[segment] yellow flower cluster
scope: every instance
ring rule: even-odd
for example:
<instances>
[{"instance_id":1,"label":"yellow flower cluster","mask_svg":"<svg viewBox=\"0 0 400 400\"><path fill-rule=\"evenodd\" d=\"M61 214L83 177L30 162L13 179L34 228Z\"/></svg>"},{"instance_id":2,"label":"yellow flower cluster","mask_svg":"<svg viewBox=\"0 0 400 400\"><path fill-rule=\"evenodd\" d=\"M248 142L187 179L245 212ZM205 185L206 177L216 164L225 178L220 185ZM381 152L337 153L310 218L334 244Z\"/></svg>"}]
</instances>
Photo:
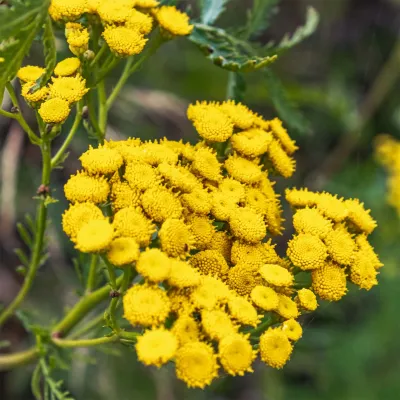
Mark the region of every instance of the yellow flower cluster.
<instances>
[{"instance_id":1,"label":"yellow flower cluster","mask_svg":"<svg viewBox=\"0 0 400 400\"><path fill-rule=\"evenodd\" d=\"M400 141L393 138L387 135L382 135L378 137L376 145L376 155L379 162L387 169L389 176L387 183L388 189L388 203L394 207L400 216Z\"/></svg>"},{"instance_id":2,"label":"yellow flower cluster","mask_svg":"<svg viewBox=\"0 0 400 400\"><path fill-rule=\"evenodd\" d=\"M289 243L288 257L279 257L269 237L281 233L281 205L269 174L279 172L284 176L292 175L287 168L294 165L291 156L296 147L279 120L265 121L242 104L225 102L221 103L198 103L189 107L188 115L204 140L194 145L168 140L142 142L138 139L106 142L97 148L89 148L80 158L83 169L69 179L64 188L66 198L72 203L63 216L63 228L79 251L91 253L102 253L115 267L134 268L143 280L128 289L123 298L124 316L133 326L145 329L136 344L137 356L142 363L159 367L170 361L175 363L176 375L189 386L203 388L216 378L221 368L229 375L241 375L252 370L252 365L258 354L263 362L275 368L282 368L291 356L294 344L302 335L302 328L297 317L318 308L316 293L323 299L336 300L346 292L346 277L367 290L375 283L376 269L381 265L366 237L376 225L356 200L343 201L324 193L320 194L294 189L286 194L295 211L294 223L298 235ZM307 270L312 276L312 288L296 288L296 274Z\"/></svg>"}]
</instances>

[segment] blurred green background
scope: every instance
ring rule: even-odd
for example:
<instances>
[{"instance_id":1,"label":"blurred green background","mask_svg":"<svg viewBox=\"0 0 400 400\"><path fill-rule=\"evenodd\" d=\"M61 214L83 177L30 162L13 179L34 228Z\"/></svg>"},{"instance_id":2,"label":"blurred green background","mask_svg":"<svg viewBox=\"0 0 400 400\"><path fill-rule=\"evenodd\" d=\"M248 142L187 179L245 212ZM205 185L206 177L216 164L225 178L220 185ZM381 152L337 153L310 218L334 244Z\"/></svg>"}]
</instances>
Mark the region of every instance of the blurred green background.
<instances>
[{"instance_id":1,"label":"blurred green background","mask_svg":"<svg viewBox=\"0 0 400 400\"><path fill-rule=\"evenodd\" d=\"M398 399L400 395L400 342L397 336L400 326L398 315L400 304L400 274L397 262L400 257L400 216L386 204L386 175L373 156L374 135L385 132L400 137L400 97L398 87L400 71L400 0L282 0L269 29L259 37L262 42L280 38L302 23L307 5L313 5L321 15L320 26L314 35L284 55L274 64L273 69L284 83L289 99L298 105L309 125L302 131L290 131L301 148L297 154L298 170L291 182L278 180L278 188L306 185L312 189L331 191L345 197L357 197L363 200L380 224L370 239L385 265L379 276L379 286L367 292L352 288L344 300L337 304L323 303L315 313L302 319L304 333L284 371L276 371L263 365L257 365L255 372L244 377L221 379L205 391L187 389L175 379L173 370L145 368L137 363L134 352L126 347L80 350L64 355L71 358L70 368L58 374L77 400L114 399L200 400L204 399L265 400L339 399L346 400ZM195 134L185 115L186 106L193 100L224 100L229 73L213 65L187 40L179 39L162 48L129 82L113 109L109 120L108 135L114 139L132 136L192 140ZM39 183L40 154L22 135L17 126L0 119L0 138L2 170L1 213L0 302L8 302L16 294L20 278L14 270L18 263L11 249L19 244L14 222L22 219L25 212L34 212L32 196ZM56 173L54 179L55 196L61 200L51 208L50 249L52 260L40 272L33 290L23 309L36 321L48 323L76 300L75 290L78 284L71 261L73 250L60 228L61 214L67 205L61 188L68 176L80 166L77 159L90 142L83 130L75 141L64 169ZM268 97L268 86L262 73L254 72L245 75L247 86L244 103L268 118L277 115ZM0 374L0 398L6 400L31 400L29 384L31 368L26 368ZM231 0L227 11L216 24L225 27L240 26L244 23L246 9L253 3L249 0ZM2 338L11 341L13 350L26 347L29 339L20 321L15 318L8 323ZM287 210L287 231L277 241L280 252L291 234L290 214ZM29 61L40 62L34 48ZM110 80L110 86L117 79L117 73ZM68 53L60 40L60 49Z\"/></svg>"}]
</instances>

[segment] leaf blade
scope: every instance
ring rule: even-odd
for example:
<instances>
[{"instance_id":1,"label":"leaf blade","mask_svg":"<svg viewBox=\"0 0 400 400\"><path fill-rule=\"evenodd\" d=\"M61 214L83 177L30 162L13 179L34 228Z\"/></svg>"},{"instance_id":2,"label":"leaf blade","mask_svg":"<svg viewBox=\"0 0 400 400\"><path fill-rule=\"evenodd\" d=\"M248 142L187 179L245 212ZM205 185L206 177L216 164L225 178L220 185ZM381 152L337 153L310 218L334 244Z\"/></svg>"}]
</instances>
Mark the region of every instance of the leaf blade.
<instances>
[{"instance_id":1,"label":"leaf blade","mask_svg":"<svg viewBox=\"0 0 400 400\"><path fill-rule=\"evenodd\" d=\"M229 0L202 0L201 21L202 24L208 25L212 25L217 19L225 10L226 8L225 6Z\"/></svg>"}]
</instances>

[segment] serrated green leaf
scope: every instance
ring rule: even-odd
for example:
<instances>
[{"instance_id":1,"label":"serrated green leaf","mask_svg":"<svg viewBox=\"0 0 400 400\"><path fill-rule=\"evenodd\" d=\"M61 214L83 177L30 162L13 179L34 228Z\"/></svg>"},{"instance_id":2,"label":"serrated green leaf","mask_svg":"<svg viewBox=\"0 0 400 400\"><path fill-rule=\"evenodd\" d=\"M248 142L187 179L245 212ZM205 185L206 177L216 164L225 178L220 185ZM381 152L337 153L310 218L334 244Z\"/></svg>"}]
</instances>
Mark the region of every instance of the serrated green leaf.
<instances>
[{"instance_id":1,"label":"serrated green leaf","mask_svg":"<svg viewBox=\"0 0 400 400\"><path fill-rule=\"evenodd\" d=\"M230 0L201 0L201 23L207 25L212 25L216 20L225 10L225 4Z\"/></svg>"},{"instance_id":2,"label":"serrated green leaf","mask_svg":"<svg viewBox=\"0 0 400 400\"><path fill-rule=\"evenodd\" d=\"M14 78L17 72L20 67L24 57L30 49L32 43L46 16L49 3L49 0L27 0L13 1L9 0L10 7L0 7L0 59L4 60L0 64L0 92L4 92L4 87L7 82Z\"/></svg>"},{"instance_id":3,"label":"serrated green leaf","mask_svg":"<svg viewBox=\"0 0 400 400\"><path fill-rule=\"evenodd\" d=\"M19 248L15 249L14 248L14 252L17 256L22 264L27 267L29 264L29 260L27 256L23 250Z\"/></svg>"},{"instance_id":4,"label":"serrated green leaf","mask_svg":"<svg viewBox=\"0 0 400 400\"><path fill-rule=\"evenodd\" d=\"M276 7L280 0L253 0L253 7L248 11L246 28L245 33L246 39L257 35L268 28L271 18L277 11L277 7Z\"/></svg>"},{"instance_id":5,"label":"serrated green leaf","mask_svg":"<svg viewBox=\"0 0 400 400\"><path fill-rule=\"evenodd\" d=\"M44 204L46 207L51 204L56 203L59 201L59 200L51 196L46 196L45 201L44 199Z\"/></svg>"},{"instance_id":6,"label":"serrated green leaf","mask_svg":"<svg viewBox=\"0 0 400 400\"><path fill-rule=\"evenodd\" d=\"M20 236L24 243L30 248L31 248L33 244L33 240L30 234L26 228L22 223L17 223L17 229Z\"/></svg>"},{"instance_id":7,"label":"serrated green leaf","mask_svg":"<svg viewBox=\"0 0 400 400\"><path fill-rule=\"evenodd\" d=\"M265 70L264 75L268 92L270 99L276 110L279 116L287 126L301 133L305 134L310 132L309 123L298 109L288 98L283 85L279 78L270 70Z\"/></svg>"},{"instance_id":8,"label":"serrated green leaf","mask_svg":"<svg viewBox=\"0 0 400 400\"><path fill-rule=\"evenodd\" d=\"M276 60L277 56L275 55L264 57L259 57L254 55L254 49L246 42L240 40L230 35L222 29L209 26L202 24L194 24L194 28L192 33L188 38L199 47L215 65L228 70L238 72L247 72L256 70L267 66Z\"/></svg>"},{"instance_id":9,"label":"serrated green leaf","mask_svg":"<svg viewBox=\"0 0 400 400\"><path fill-rule=\"evenodd\" d=\"M26 276L28 270L27 267L23 266L24 265L20 265L16 267L16 272L22 276Z\"/></svg>"},{"instance_id":10,"label":"serrated green leaf","mask_svg":"<svg viewBox=\"0 0 400 400\"><path fill-rule=\"evenodd\" d=\"M26 223L32 234L33 235L35 235L36 231L36 228L35 223L31 215L27 213L26 215L25 213L25 219Z\"/></svg>"}]
</instances>

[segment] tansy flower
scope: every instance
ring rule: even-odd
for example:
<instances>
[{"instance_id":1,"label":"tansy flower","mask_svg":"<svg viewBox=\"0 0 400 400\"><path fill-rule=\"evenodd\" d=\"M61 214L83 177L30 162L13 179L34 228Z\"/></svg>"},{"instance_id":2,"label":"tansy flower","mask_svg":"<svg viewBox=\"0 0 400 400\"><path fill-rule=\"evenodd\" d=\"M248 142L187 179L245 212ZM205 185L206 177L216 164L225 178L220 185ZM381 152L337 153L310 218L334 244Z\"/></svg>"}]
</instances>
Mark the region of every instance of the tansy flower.
<instances>
[{"instance_id":1,"label":"tansy flower","mask_svg":"<svg viewBox=\"0 0 400 400\"><path fill-rule=\"evenodd\" d=\"M156 326L163 323L166 319L170 311L170 302L166 293L164 290L156 286L140 285L134 285L126 292L123 298L124 317L134 326L139 325L147 327L150 326Z\"/></svg>"},{"instance_id":2,"label":"tansy flower","mask_svg":"<svg viewBox=\"0 0 400 400\"><path fill-rule=\"evenodd\" d=\"M92 203L88 202L81 203L71 204L68 210L65 211L62 216L62 224L64 232L69 236L72 241L76 241L76 236L78 232L82 227L86 223L92 220L100 220L105 219L101 211L97 206Z\"/></svg>"},{"instance_id":3,"label":"tansy flower","mask_svg":"<svg viewBox=\"0 0 400 400\"><path fill-rule=\"evenodd\" d=\"M221 103L219 106L220 109L229 116L234 123L237 128L242 129L249 129L253 124L255 120L255 116L253 112L247 107L241 103L237 103L233 100L229 100Z\"/></svg>"},{"instance_id":4,"label":"tansy flower","mask_svg":"<svg viewBox=\"0 0 400 400\"><path fill-rule=\"evenodd\" d=\"M294 153L298 148L293 140L291 140L290 136L289 136L287 131L282 125L282 121L277 118L274 119L268 122L272 132L275 137L280 143L286 152L290 155Z\"/></svg>"},{"instance_id":5,"label":"tansy flower","mask_svg":"<svg viewBox=\"0 0 400 400\"><path fill-rule=\"evenodd\" d=\"M268 204L267 202L267 207L264 218L267 225L268 232L272 235L281 235L283 229L282 225L284 221L282 217L283 210L278 199L269 199Z\"/></svg>"},{"instance_id":6,"label":"tansy flower","mask_svg":"<svg viewBox=\"0 0 400 400\"><path fill-rule=\"evenodd\" d=\"M154 142L146 142L141 145L140 148L143 153L143 160L151 165L156 166L162 163L172 164L173 165L178 162L178 156L175 151L171 149L167 146Z\"/></svg>"},{"instance_id":7,"label":"tansy flower","mask_svg":"<svg viewBox=\"0 0 400 400\"><path fill-rule=\"evenodd\" d=\"M256 356L257 352L253 350L252 346L247 337L241 334L233 334L224 338L219 342L218 349L218 355L222 366L227 373L234 376L237 375L243 376L245 372L253 372L251 366Z\"/></svg>"},{"instance_id":8,"label":"tansy flower","mask_svg":"<svg viewBox=\"0 0 400 400\"><path fill-rule=\"evenodd\" d=\"M100 148L95 149L90 146L88 150L80 156L80 160L84 169L90 174L105 174L103 175L111 174L119 169L123 165L123 160L120 154L116 150L107 148Z\"/></svg>"},{"instance_id":9,"label":"tansy flower","mask_svg":"<svg viewBox=\"0 0 400 400\"><path fill-rule=\"evenodd\" d=\"M112 202L113 210L117 211L126 208L131 207L135 208L141 205L141 193L137 190L132 189L128 183L124 182L116 182L112 184L111 191L111 198Z\"/></svg>"},{"instance_id":10,"label":"tansy flower","mask_svg":"<svg viewBox=\"0 0 400 400\"><path fill-rule=\"evenodd\" d=\"M219 302L225 302L229 298L231 294L229 289L225 283L218 279L211 276L202 276L200 285L195 288L192 292L190 297L193 304L196 308L200 309L204 309L211 310L215 308Z\"/></svg>"},{"instance_id":11,"label":"tansy flower","mask_svg":"<svg viewBox=\"0 0 400 400\"><path fill-rule=\"evenodd\" d=\"M217 251L224 257L226 261L230 261L231 255L232 241L226 233L226 232L222 231L218 231L213 234L211 241L207 246L207 250L213 250Z\"/></svg>"},{"instance_id":12,"label":"tansy flower","mask_svg":"<svg viewBox=\"0 0 400 400\"><path fill-rule=\"evenodd\" d=\"M46 99L47 98L49 93L49 89L47 87L43 87L31 93L30 90L35 86L35 82L28 82L24 84L23 84L21 92L22 96L26 99L26 101L33 103L36 103Z\"/></svg>"},{"instance_id":13,"label":"tansy flower","mask_svg":"<svg viewBox=\"0 0 400 400\"><path fill-rule=\"evenodd\" d=\"M198 324L192 317L186 314L182 314L184 315L179 316L177 320L173 324L171 331L177 338L180 346L183 346L188 343L193 342L197 342L199 339L200 332Z\"/></svg>"},{"instance_id":14,"label":"tansy flower","mask_svg":"<svg viewBox=\"0 0 400 400\"><path fill-rule=\"evenodd\" d=\"M373 248L369 242L365 234L361 234L363 235L357 235L355 240L359 250L359 252L369 259L376 269L380 269L383 265L379 259Z\"/></svg>"},{"instance_id":15,"label":"tansy flower","mask_svg":"<svg viewBox=\"0 0 400 400\"><path fill-rule=\"evenodd\" d=\"M253 288L251 292L251 299L255 305L266 311L272 311L277 309L279 304L279 299L278 295L272 288L264 286L258 285Z\"/></svg>"},{"instance_id":16,"label":"tansy flower","mask_svg":"<svg viewBox=\"0 0 400 400\"><path fill-rule=\"evenodd\" d=\"M243 325L249 325L255 327L259 322L259 317L256 310L250 302L243 297L239 296L231 296L228 300L228 305L229 313L232 318L239 323Z\"/></svg>"},{"instance_id":17,"label":"tansy flower","mask_svg":"<svg viewBox=\"0 0 400 400\"><path fill-rule=\"evenodd\" d=\"M90 90L85 87L86 81L82 77L78 75L74 77L64 77L52 78L53 83L50 86L50 94L52 98L60 98L71 103L77 102Z\"/></svg>"},{"instance_id":18,"label":"tansy flower","mask_svg":"<svg viewBox=\"0 0 400 400\"><path fill-rule=\"evenodd\" d=\"M188 315L194 310L194 306L190 298L187 297L187 293L179 289L172 288L168 292L168 297L170 301L171 305L171 312L172 312L178 315Z\"/></svg>"},{"instance_id":19,"label":"tansy flower","mask_svg":"<svg viewBox=\"0 0 400 400\"><path fill-rule=\"evenodd\" d=\"M266 235L266 227L262 216L258 214L250 208L244 207L246 208L238 208L235 213L232 214L230 220L229 218L229 223L232 234L237 238L241 240L245 241L249 243L256 243L262 240Z\"/></svg>"},{"instance_id":20,"label":"tansy flower","mask_svg":"<svg viewBox=\"0 0 400 400\"><path fill-rule=\"evenodd\" d=\"M152 234L155 232L155 227L150 220L149 220L138 210L132 207L128 207L120 210L116 213L114 217L113 224L116 234L121 237L132 237L138 242L141 247L147 247L150 243Z\"/></svg>"},{"instance_id":21,"label":"tansy flower","mask_svg":"<svg viewBox=\"0 0 400 400\"><path fill-rule=\"evenodd\" d=\"M246 157L257 157L263 154L267 151L269 145L272 139L272 134L257 128L253 128L246 131L233 135L230 140L233 149Z\"/></svg>"},{"instance_id":22,"label":"tansy flower","mask_svg":"<svg viewBox=\"0 0 400 400\"><path fill-rule=\"evenodd\" d=\"M132 188L136 188L143 191L147 189L152 187L158 183L159 179L156 169L151 166L144 163L138 162L128 162L126 166L125 171L124 178L128 181Z\"/></svg>"},{"instance_id":23,"label":"tansy flower","mask_svg":"<svg viewBox=\"0 0 400 400\"><path fill-rule=\"evenodd\" d=\"M285 295L279 294L278 293L279 302L276 311L279 315L286 319L296 318L299 314L297 306L295 302L289 297Z\"/></svg>"},{"instance_id":24,"label":"tansy flower","mask_svg":"<svg viewBox=\"0 0 400 400\"><path fill-rule=\"evenodd\" d=\"M365 210L364 205L357 199L349 199L344 202L348 210L348 217L351 222L362 232L369 234L375 229L377 225L376 221L372 218L370 214L370 210Z\"/></svg>"},{"instance_id":25,"label":"tansy flower","mask_svg":"<svg viewBox=\"0 0 400 400\"><path fill-rule=\"evenodd\" d=\"M161 28L176 36L187 35L191 33L193 29L193 25L190 25L188 15L180 11L174 6L163 6L154 11L155 16ZM138 6L137 2L136 4L137 8Z\"/></svg>"},{"instance_id":26,"label":"tansy flower","mask_svg":"<svg viewBox=\"0 0 400 400\"><path fill-rule=\"evenodd\" d=\"M87 0L86 11L90 13L96 13L98 8L102 1L103 0Z\"/></svg>"},{"instance_id":27,"label":"tansy flower","mask_svg":"<svg viewBox=\"0 0 400 400\"><path fill-rule=\"evenodd\" d=\"M296 207L306 207L306 206L310 207L314 206L317 202L319 193L310 192L307 188L298 189L292 188L294 189L285 189L285 195L286 199L291 206Z\"/></svg>"},{"instance_id":28,"label":"tansy flower","mask_svg":"<svg viewBox=\"0 0 400 400\"><path fill-rule=\"evenodd\" d=\"M28 65L20 68L17 73L17 76L21 81L26 82L31 82L35 81L40 78L43 73L45 72L45 69L41 67Z\"/></svg>"},{"instance_id":29,"label":"tansy flower","mask_svg":"<svg viewBox=\"0 0 400 400\"><path fill-rule=\"evenodd\" d=\"M203 148L199 148L195 153L193 160L192 167L195 172L203 177L212 181L218 181L221 179L220 164L215 154L211 149L205 147Z\"/></svg>"},{"instance_id":30,"label":"tansy flower","mask_svg":"<svg viewBox=\"0 0 400 400\"><path fill-rule=\"evenodd\" d=\"M153 21L152 17L151 16L138 11L134 9L131 9L128 14L125 22L125 26L128 28L132 29L136 29L141 33L145 35L150 33L152 29Z\"/></svg>"},{"instance_id":31,"label":"tansy flower","mask_svg":"<svg viewBox=\"0 0 400 400\"><path fill-rule=\"evenodd\" d=\"M378 284L376 277L378 273L375 268L373 262L365 254L361 253L357 253L355 257L354 262L350 268L350 280L355 284L361 288L366 290L370 290L373 286Z\"/></svg>"},{"instance_id":32,"label":"tansy flower","mask_svg":"<svg viewBox=\"0 0 400 400\"><path fill-rule=\"evenodd\" d=\"M300 339L302 335L303 331L301 325L296 320L292 318L283 322L282 327L282 332L287 336L289 340L294 341L296 341Z\"/></svg>"},{"instance_id":33,"label":"tansy flower","mask_svg":"<svg viewBox=\"0 0 400 400\"><path fill-rule=\"evenodd\" d=\"M134 2L135 7L140 8L144 8L144 9L157 7L159 4L160 3L156 0L135 0L135 4Z\"/></svg>"},{"instance_id":34,"label":"tansy flower","mask_svg":"<svg viewBox=\"0 0 400 400\"><path fill-rule=\"evenodd\" d=\"M272 200L267 199L265 195L258 189L254 188L248 188L246 192L246 196L245 201L247 206L253 209L258 213L262 215L266 215L269 208L269 204Z\"/></svg>"},{"instance_id":35,"label":"tansy flower","mask_svg":"<svg viewBox=\"0 0 400 400\"><path fill-rule=\"evenodd\" d=\"M293 283L293 275L286 269L278 265L272 264L265 264L259 269L260 275L264 278L266 282L274 286L291 286Z\"/></svg>"},{"instance_id":36,"label":"tansy flower","mask_svg":"<svg viewBox=\"0 0 400 400\"><path fill-rule=\"evenodd\" d=\"M137 260L138 260L140 253L139 246L135 239L128 237L121 237L113 240L110 245L107 254L108 259L113 265L118 266L122 266L130 264Z\"/></svg>"},{"instance_id":37,"label":"tansy flower","mask_svg":"<svg viewBox=\"0 0 400 400\"><path fill-rule=\"evenodd\" d=\"M318 269L323 265L328 255L325 245L318 237L310 234L301 234L294 236L294 238L288 242L287 254L293 264L298 267L304 270Z\"/></svg>"},{"instance_id":38,"label":"tansy flower","mask_svg":"<svg viewBox=\"0 0 400 400\"><path fill-rule=\"evenodd\" d=\"M255 287L262 284L262 279L258 272L253 269L245 264L239 264L229 269L227 283L231 289L236 291L239 295L244 296L250 294Z\"/></svg>"},{"instance_id":39,"label":"tansy flower","mask_svg":"<svg viewBox=\"0 0 400 400\"><path fill-rule=\"evenodd\" d=\"M79 18L85 11L86 5L86 0L70 0L66 1L62 0L51 0L49 11L50 16L55 20L75 20Z\"/></svg>"},{"instance_id":40,"label":"tansy flower","mask_svg":"<svg viewBox=\"0 0 400 400\"><path fill-rule=\"evenodd\" d=\"M162 250L166 253L171 257L180 257L185 258L185 257L193 246L194 242L193 237L188 226L183 221L178 219L170 218L166 219L158 233L160 239L161 245Z\"/></svg>"},{"instance_id":41,"label":"tansy flower","mask_svg":"<svg viewBox=\"0 0 400 400\"><path fill-rule=\"evenodd\" d=\"M107 199L110 189L108 182L102 177L95 177L89 176L79 171L76 175L72 175L64 186L65 197L71 202L91 202L96 204L105 203Z\"/></svg>"},{"instance_id":42,"label":"tansy flower","mask_svg":"<svg viewBox=\"0 0 400 400\"><path fill-rule=\"evenodd\" d=\"M235 155L229 157L225 162L225 167L231 177L243 183L248 184L252 184L257 182L261 179L262 173L261 168L257 165L246 159Z\"/></svg>"},{"instance_id":43,"label":"tansy flower","mask_svg":"<svg viewBox=\"0 0 400 400\"><path fill-rule=\"evenodd\" d=\"M77 234L76 239L76 248L80 251L85 253L89 253L100 252L106 250L109 246L113 238L114 233L112 225L105 219L91 220L83 225Z\"/></svg>"},{"instance_id":44,"label":"tansy flower","mask_svg":"<svg viewBox=\"0 0 400 400\"><path fill-rule=\"evenodd\" d=\"M282 149L281 145L278 141L273 139L270 143L268 147L268 156L273 166L277 172L285 178L290 178L293 174L295 170L296 165L294 160Z\"/></svg>"},{"instance_id":45,"label":"tansy flower","mask_svg":"<svg viewBox=\"0 0 400 400\"><path fill-rule=\"evenodd\" d=\"M227 197L233 201L233 202L237 203L241 201L245 198L246 192L244 185L238 181L234 179L230 178L225 178L219 182L219 191L223 193Z\"/></svg>"},{"instance_id":46,"label":"tansy flower","mask_svg":"<svg viewBox=\"0 0 400 400\"><path fill-rule=\"evenodd\" d=\"M250 265L252 265L257 268L264 264L275 264L280 262L280 258L277 254L274 248L276 246L270 244L270 241L266 243L250 244L236 240L233 243L231 253L231 260L234 264L243 263Z\"/></svg>"},{"instance_id":47,"label":"tansy flower","mask_svg":"<svg viewBox=\"0 0 400 400\"><path fill-rule=\"evenodd\" d=\"M308 311L314 311L318 306L317 300L315 295L311 290L304 288L297 291L297 296L295 300L299 307L304 309Z\"/></svg>"},{"instance_id":48,"label":"tansy flower","mask_svg":"<svg viewBox=\"0 0 400 400\"><path fill-rule=\"evenodd\" d=\"M195 387L203 389L207 385L211 384L212 380L218 376L218 367L217 358L211 346L203 342L190 342L181 347L177 352L175 358L175 365L177 377L186 383L188 387Z\"/></svg>"},{"instance_id":49,"label":"tansy flower","mask_svg":"<svg viewBox=\"0 0 400 400\"><path fill-rule=\"evenodd\" d=\"M210 213L212 204L211 197L209 193L205 190L201 188L197 189L194 189L191 193L187 193L183 194L180 198L183 205L189 210L195 214L202 215L206 215Z\"/></svg>"},{"instance_id":50,"label":"tansy flower","mask_svg":"<svg viewBox=\"0 0 400 400\"><path fill-rule=\"evenodd\" d=\"M284 366L289 359L292 352L292 346L287 337L279 328L270 328L260 336L259 347L260 345L260 354L262 361L274 368L280 369Z\"/></svg>"},{"instance_id":51,"label":"tansy flower","mask_svg":"<svg viewBox=\"0 0 400 400\"><path fill-rule=\"evenodd\" d=\"M39 109L39 114L45 123L53 123L57 124L65 121L70 113L69 102L60 98L53 98L42 103Z\"/></svg>"},{"instance_id":52,"label":"tansy flower","mask_svg":"<svg viewBox=\"0 0 400 400\"><path fill-rule=\"evenodd\" d=\"M212 215L219 221L228 221L233 213L235 213L237 206L235 202L231 198L227 197L224 193L219 191L215 191L211 196L212 200L212 204L211 211Z\"/></svg>"},{"instance_id":53,"label":"tansy flower","mask_svg":"<svg viewBox=\"0 0 400 400\"><path fill-rule=\"evenodd\" d=\"M224 258L220 253L215 250L205 250L199 252L191 257L189 261L192 266L200 271L204 275L209 275L221 277L227 274L229 268Z\"/></svg>"},{"instance_id":54,"label":"tansy flower","mask_svg":"<svg viewBox=\"0 0 400 400\"><path fill-rule=\"evenodd\" d=\"M151 282L157 283L166 280L169 276L171 265L170 259L167 256L167 255L160 250L156 248L151 248L141 253L139 259L136 264L136 269L138 273Z\"/></svg>"},{"instance_id":55,"label":"tansy flower","mask_svg":"<svg viewBox=\"0 0 400 400\"><path fill-rule=\"evenodd\" d=\"M54 74L58 76L69 76L74 74L79 70L81 63L78 57L71 57L71 58L67 58L57 64L54 70Z\"/></svg>"},{"instance_id":56,"label":"tansy flower","mask_svg":"<svg viewBox=\"0 0 400 400\"><path fill-rule=\"evenodd\" d=\"M343 200L334 196L329 193L324 192L322 193L317 193L315 205L316 204L318 209L328 218L336 222L340 222L344 220L348 215L348 210Z\"/></svg>"},{"instance_id":57,"label":"tansy flower","mask_svg":"<svg viewBox=\"0 0 400 400\"><path fill-rule=\"evenodd\" d=\"M178 341L175 335L171 332L162 328L157 329L147 330L143 335L139 336L135 347L139 361L146 365L153 365L160 367L172 359L175 355L178 348Z\"/></svg>"},{"instance_id":58,"label":"tansy flower","mask_svg":"<svg viewBox=\"0 0 400 400\"><path fill-rule=\"evenodd\" d=\"M201 320L202 326L206 334L213 340L220 340L229 335L237 332L237 327L233 323L228 314L221 310L203 310L201 313Z\"/></svg>"},{"instance_id":59,"label":"tansy flower","mask_svg":"<svg viewBox=\"0 0 400 400\"><path fill-rule=\"evenodd\" d=\"M346 281L346 276L345 272L341 267L336 264L332 263L326 263L320 268L312 271L312 288L315 293L325 300L332 301L337 301L341 299L347 292Z\"/></svg>"},{"instance_id":60,"label":"tansy flower","mask_svg":"<svg viewBox=\"0 0 400 400\"><path fill-rule=\"evenodd\" d=\"M177 260L170 260L170 267L171 265L170 272L168 278L168 283L172 286L178 288L194 287L200 285L200 274L186 262Z\"/></svg>"},{"instance_id":61,"label":"tansy flower","mask_svg":"<svg viewBox=\"0 0 400 400\"><path fill-rule=\"evenodd\" d=\"M89 33L87 28L82 25L78 23L67 23L65 31L67 42L71 51L74 55L79 56L83 54L88 49L89 37Z\"/></svg>"},{"instance_id":62,"label":"tansy flower","mask_svg":"<svg viewBox=\"0 0 400 400\"><path fill-rule=\"evenodd\" d=\"M194 238L194 245L197 249L201 250L205 250L211 241L215 231L215 228L207 217L199 216L193 216L187 221L190 225L190 230Z\"/></svg>"},{"instance_id":63,"label":"tansy flower","mask_svg":"<svg viewBox=\"0 0 400 400\"><path fill-rule=\"evenodd\" d=\"M309 208L307 207L303 209L297 210L293 217L293 225L297 233L305 233L317 236L322 239L326 237L326 235L332 231L332 222L326 218L315 208Z\"/></svg>"},{"instance_id":64,"label":"tansy flower","mask_svg":"<svg viewBox=\"0 0 400 400\"><path fill-rule=\"evenodd\" d=\"M201 190L201 185L198 179L187 169L179 165L172 165L168 163L162 163L158 165L157 170L160 174L171 186L179 189L184 192L189 193L193 191L197 188L197 190Z\"/></svg>"},{"instance_id":65,"label":"tansy flower","mask_svg":"<svg viewBox=\"0 0 400 400\"><path fill-rule=\"evenodd\" d=\"M257 185L258 189L269 199L272 200L276 200L276 199L281 196L277 196L275 192L273 187L275 184L275 182L272 182L268 177L267 173L264 172L260 180Z\"/></svg>"},{"instance_id":66,"label":"tansy flower","mask_svg":"<svg viewBox=\"0 0 400 400\"><path fill-rule=\"evenodd\" d=\"M97 12L103 22L110 24L120 24L126 21L131 10L135 2L134 0L115 0L111 2L109 1L102 1L97 9Z\"/></svg>"},{"instance_id":67,"label":"tansy flower","mask_svg":"<svg viewBox=\"0 0 400 400\"><path fill-rule=\"evenodd\" d=\"M354 258L356 248L356 244L352 237L352 235L347 231L345 227L340 227L333 230L327 234L324 240L327 247L327 251L334 261L344 266L347 266L351 264Z\"/></svg>"},{"instance_id":68,"label":"tansy flower","mask_svg":"<svg viewBox=\"0 0 400 400\"><path fill-rule=\"evenodd\" d=\"M130 56L136 54L138 54L142 52L147 41L143 36L138 30L132 29L122 26L115 26L111 25L105 27L102 35L110 48L112 52L121 57Z\"/></svg>"}]
</instances>

